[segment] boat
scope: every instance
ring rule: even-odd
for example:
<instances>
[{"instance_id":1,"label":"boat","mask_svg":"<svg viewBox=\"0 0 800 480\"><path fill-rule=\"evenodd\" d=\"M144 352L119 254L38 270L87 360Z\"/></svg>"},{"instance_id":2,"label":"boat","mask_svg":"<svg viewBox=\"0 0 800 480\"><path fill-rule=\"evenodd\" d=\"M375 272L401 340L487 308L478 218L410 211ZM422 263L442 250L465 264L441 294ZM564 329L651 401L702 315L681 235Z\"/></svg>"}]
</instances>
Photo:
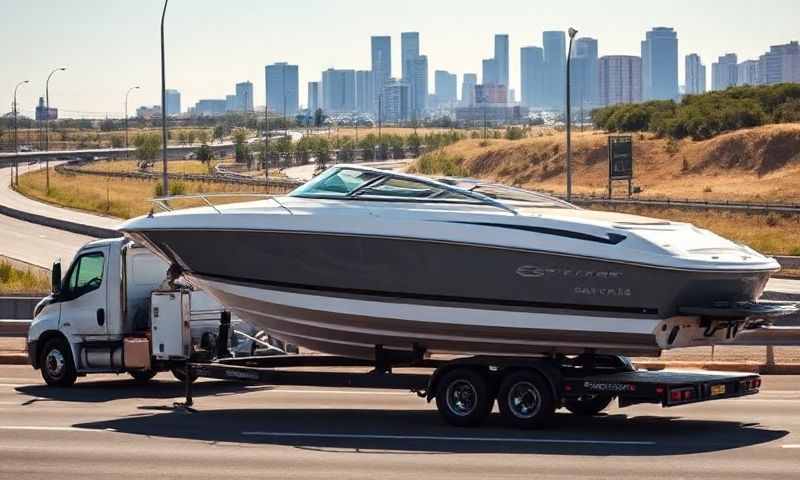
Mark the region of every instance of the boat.
<instances>
[{"instance_id":1,"label":"boat","mask_svg":"<svg viewBox=\"0 0 800 480\"><path fill-rule=\"evenodd\" d=\"M576 355L584 353L657 356L666 349L731 343L739 332L768 324L772 317L798 311L795 305L758 301L771 274L780 268L776 260L693 225L612 212L583 209L549 195L468 179L435 179L355 165L339 165L330 168L286 195L219 205L201 194L206 206L171 211L167 199L155 199L167 211L129 220L119 228L124 234L172 263L189 283L210 293L236 314L287 343L330 354L373 359L388 352L426 356L442 354L529 355Z\"/></svg>"}]
</instances>

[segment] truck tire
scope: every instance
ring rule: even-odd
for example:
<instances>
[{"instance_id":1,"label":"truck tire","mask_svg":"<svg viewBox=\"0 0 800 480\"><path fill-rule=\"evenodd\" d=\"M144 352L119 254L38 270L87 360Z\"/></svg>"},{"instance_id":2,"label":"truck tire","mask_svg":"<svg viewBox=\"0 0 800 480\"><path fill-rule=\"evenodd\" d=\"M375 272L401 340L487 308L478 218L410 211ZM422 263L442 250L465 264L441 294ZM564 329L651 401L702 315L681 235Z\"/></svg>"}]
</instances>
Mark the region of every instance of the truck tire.
<instances>
[{"instance_id":1,"label":"truck tire","mask_svg":"<svg viewBox=\"0 0 800 480\"><path fill-rule=\"evenodd\" d=\"M185 382L185 369L182 367L178 367L171 369L171 372L176 379L182 383ZM193 372L190 379L191 383L193 383L198 379L197 375Z\"/></svg>"},{"instance_id":2,"label":"truck tire","mask_svg":"<svg viewBox=\"0 0 800 480\"><path fill-rule=\"evenodd\" d=\"M72 356L72 352L66 340L59 338L55 338L46 342L45 346L41 353L40 362L41 373L44 380L49 386L58 387L67 387L71 386L75 383L77 376Z\"/></svg>"},{"instance_id":3,"label":"truck tire","mask_svg":"<svg viewBox=\"0 0 800 480\"><path fill-rule=\"evenodd\" d=\"M150 381L158 372L151 370L132 370L127 373L138 383L145 383Z\"/></svg>"},{"instance_id":4,"label":"truck tire","mask_svg":"<svg viewBox=\"0 0 800 480\"><path fill-rule=\"evenodd\" d=\"M568 398L564 400L564 407L575 415L584 416L592 416L597 414L606 408L612 402L614 397L610 395L599 395L590 395L573 398Z\"/></svg>"},{"instance_id":5,"label":"truck tire","mask_svg":"<svg viewBox=\"0 0 800 480\"><path fill-rule=\"evenodd\" d=\"M551 387L541 376L531 370L522 370L509 373L503 380L499 389L497 398L499 409L504 419L510 424L519 428L528 429L540 428L546 426L552 421L555 411L555 402Z\"/></svg>"},{"instance_id":6,"label":"truck tire","mask_svg":"<svg viewBox=\"0 0 800 480\"><path fill-rule=\"evenodd\" d=\"M465 368L457 368L445 374L438 382L436 397L437 408L447 423L460 427L475 427L480 425L492 411L493 399L490 393L485 376L474 370Z\"/></svg>"}]
</instances>

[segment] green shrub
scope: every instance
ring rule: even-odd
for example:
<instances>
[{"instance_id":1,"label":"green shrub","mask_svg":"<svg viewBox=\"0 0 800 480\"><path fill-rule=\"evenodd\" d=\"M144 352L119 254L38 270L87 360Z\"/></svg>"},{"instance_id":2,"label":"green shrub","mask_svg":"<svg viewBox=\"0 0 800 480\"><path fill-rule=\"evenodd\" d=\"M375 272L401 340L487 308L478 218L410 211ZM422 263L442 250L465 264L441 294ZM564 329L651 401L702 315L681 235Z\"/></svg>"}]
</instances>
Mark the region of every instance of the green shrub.
<instances>
[{"instance_id":1,"label":"green shrub","mask_svg":"<svg viewBox=\"0 0 800 480\"><path fill-rule=\"evenodd\" d=\"M421 156L412 169L419 173L461 177L468 176L468 172L462 165L463 160L439 151L437 151Z\"/></svg>"}]
</instances>

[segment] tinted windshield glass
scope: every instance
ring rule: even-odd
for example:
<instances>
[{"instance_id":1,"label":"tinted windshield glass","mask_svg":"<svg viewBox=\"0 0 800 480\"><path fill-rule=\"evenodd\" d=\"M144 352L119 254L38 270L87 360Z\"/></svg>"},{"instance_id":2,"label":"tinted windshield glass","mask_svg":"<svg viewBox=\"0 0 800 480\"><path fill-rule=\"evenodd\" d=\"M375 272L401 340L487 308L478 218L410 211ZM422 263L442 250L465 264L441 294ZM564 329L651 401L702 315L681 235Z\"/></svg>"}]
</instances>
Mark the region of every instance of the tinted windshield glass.
<instances>
[{"instance_id":1,"label":"tinted windshield glass","mask_svg":"<svg viewBox=\"0 0 800 480\"><path fill-rule=\"evenodd\" d=\"M562 200L543 194L506 186L493 184L481 184L472 188L471 191L482 194L494 199L503 201L512 205L523 206L527 204L532 207L576 208L574 206Z\"/></svg>"},{"instance_id":2,"label":"tinted windshield glass","mask_svg":"<svg viewBox=\"0 0 800 480\"><path fill-rule=\"evenodd\" d=\"M375 172L349 169L331 169L294 190L290 195L295 196L346 196L365 184L381 176L381 174Z\"/></svg>"},{"instance_id":3,"label":"tinted windshield glass","mask_svg":"<svg viewBox=\"0 0 800 480\"><path fill-rule=\"evenodd\" d=\"M399 178L390 178L375 185L371 185L366 187L356 194L360 196L373 196L402 198L425 199L449 200L470 201L475 202L475 200L465 195L455 192L433 185L411 179Z\"/></svg>"}]
</instances>

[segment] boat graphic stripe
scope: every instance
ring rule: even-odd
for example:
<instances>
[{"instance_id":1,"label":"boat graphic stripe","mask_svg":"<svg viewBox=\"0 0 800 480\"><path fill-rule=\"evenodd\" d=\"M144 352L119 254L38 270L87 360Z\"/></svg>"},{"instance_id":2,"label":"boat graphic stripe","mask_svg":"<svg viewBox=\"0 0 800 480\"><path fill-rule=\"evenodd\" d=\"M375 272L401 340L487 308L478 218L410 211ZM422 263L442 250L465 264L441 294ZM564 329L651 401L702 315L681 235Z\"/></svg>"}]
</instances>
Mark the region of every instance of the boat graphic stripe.
<instances>
[{"instance_id":1,"label":"boat graphic stripe","mask_svg":"<svg viewBox=\"0 0 800 480\"><path fill-rule=\"evenodd\" d=\"M608 237L604 237L578 232L567 230L544 227L525 225L518 225L502 223L481 222L461 221L439 221L443 223L452 223L510 229L526 231L587 241L612 245L617 245L628 237L624 235L609 232Z\"/></svg>"}]
</instances>

